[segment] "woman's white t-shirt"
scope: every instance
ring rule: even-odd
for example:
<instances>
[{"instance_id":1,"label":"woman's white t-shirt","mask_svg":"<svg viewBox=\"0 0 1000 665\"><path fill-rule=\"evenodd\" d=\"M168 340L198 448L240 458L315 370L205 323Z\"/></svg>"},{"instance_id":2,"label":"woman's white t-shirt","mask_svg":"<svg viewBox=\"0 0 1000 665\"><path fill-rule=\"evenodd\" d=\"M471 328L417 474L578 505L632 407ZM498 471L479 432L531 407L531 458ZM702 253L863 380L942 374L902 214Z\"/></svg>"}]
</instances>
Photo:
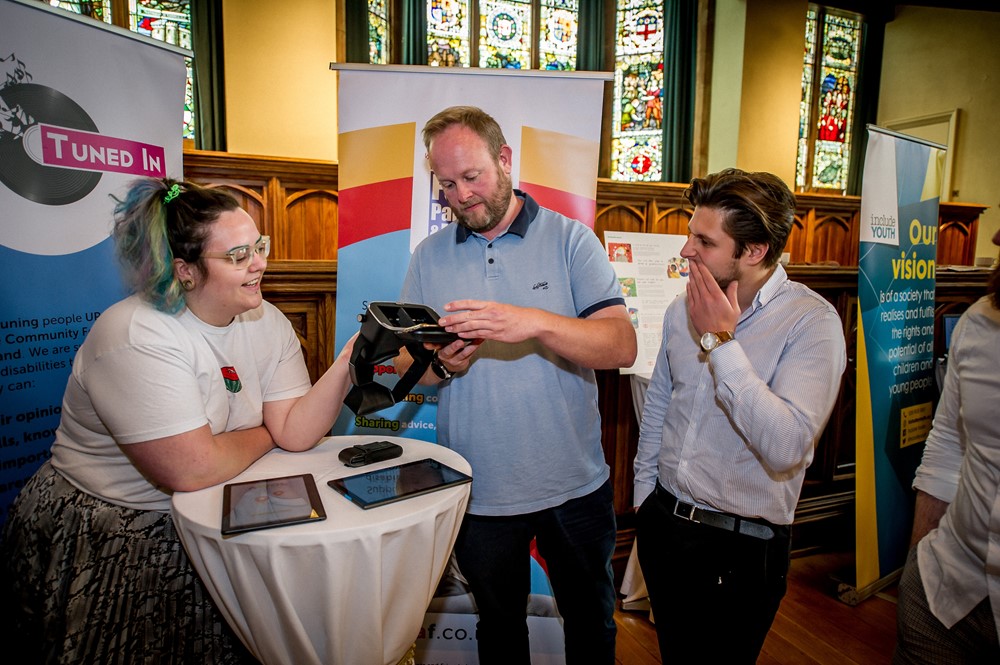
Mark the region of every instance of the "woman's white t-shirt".
<instances>
[{"instance_id":1,"label":"woman's white t-shirt","mask_svg":"<svg viewBox=\"0 0 1000 665\"><path fill-rule=\"evenodd\" d=\"M262 403L305 395L311 385L298 339L286 317L269 302L238 316L226 328L208 325L186 309L174 316L159 311L136 295L112 305L100 316L75 357L63 401L61 420L52 449L52 465L77 488L117 505L144 510L170 511L170 495L147 481L123 453L121 446L184 433L208 424L214 434L262 425Z\"/></svg>"}]
</instances>

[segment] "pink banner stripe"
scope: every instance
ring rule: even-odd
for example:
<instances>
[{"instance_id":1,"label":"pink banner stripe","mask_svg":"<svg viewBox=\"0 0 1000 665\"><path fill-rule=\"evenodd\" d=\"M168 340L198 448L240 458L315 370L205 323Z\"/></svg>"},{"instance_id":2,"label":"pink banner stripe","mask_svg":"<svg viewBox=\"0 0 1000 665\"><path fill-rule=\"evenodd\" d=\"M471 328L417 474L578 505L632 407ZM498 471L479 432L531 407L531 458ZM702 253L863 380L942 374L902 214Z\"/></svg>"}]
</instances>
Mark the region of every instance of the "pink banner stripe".
<instances>
[{"instance_id":1,"label":"pink banner stripe","mask_svg":"<svg viewBox=\"0 0 1000 665\"><path fill-rule=\"evenodd\" d=\"M144 176L162 177L166 176L164 148L160 146L40 123L42 147L42 163L47 166L93 171L121 173Z\"/></svg>"}]
</instances>

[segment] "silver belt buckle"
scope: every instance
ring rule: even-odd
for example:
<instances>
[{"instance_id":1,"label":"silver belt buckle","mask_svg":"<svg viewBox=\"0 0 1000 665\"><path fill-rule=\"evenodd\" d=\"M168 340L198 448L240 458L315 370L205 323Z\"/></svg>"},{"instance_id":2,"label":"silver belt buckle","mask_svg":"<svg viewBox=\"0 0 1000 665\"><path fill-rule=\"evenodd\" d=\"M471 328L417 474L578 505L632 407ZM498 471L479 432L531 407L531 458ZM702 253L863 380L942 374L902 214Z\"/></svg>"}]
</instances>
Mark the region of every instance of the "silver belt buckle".
<instances>
[{"instance_id":1,"label":"silver belt buckle","mask_svg":"<svg viewBox=\"0 0 1000 665\"><path fill-rule=\"evenodd\" d=\"M673 514L675 516L695 523L699 523L701 522L694 517L697 507L693 505L684 503L676 499ZM686 511L687 515L682 513L678 511Z\"/></svg>"}]
</instances>

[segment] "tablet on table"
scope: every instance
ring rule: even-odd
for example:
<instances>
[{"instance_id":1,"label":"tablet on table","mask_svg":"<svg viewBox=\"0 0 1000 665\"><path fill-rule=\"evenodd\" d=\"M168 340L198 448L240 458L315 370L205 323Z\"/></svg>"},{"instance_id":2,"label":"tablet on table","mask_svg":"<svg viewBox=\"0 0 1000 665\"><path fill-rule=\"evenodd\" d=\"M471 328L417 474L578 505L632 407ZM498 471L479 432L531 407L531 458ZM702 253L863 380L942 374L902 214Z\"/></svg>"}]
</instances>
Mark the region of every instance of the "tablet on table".
<instances>
[{"instance_id":1,"label":"tablet on table","mask_svg":"<svg viewBox=\"0 0 1000 665\"><path fill-rule=\"evenodd\" d=\"M224 536L255 530L326 519L326 514L312 474L301 474L228 484L224 486L222 528Z\"/></svg>"},{"instance_id":2,"label":"tablet on table","mask_svg":"<svg viewBox=\"0 0 1000 665\"><path fill-rule=\"evenodd\" d=\"M454 486L471 482L470 476L431 458L420 460L328 481L328 485L363 509L367 509Z\"/></svg>"}]
</instances>

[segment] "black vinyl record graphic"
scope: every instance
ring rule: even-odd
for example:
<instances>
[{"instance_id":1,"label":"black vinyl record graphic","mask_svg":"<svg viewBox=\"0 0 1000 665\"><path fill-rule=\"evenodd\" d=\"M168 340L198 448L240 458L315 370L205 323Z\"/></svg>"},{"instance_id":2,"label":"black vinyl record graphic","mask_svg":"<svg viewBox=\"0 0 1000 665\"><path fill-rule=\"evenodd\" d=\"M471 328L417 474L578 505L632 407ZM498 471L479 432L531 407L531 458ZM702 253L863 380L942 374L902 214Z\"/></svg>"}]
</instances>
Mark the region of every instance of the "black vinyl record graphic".
<instances>
[{"instance_id":1,"label":"black vinyl record graphic","mask_svg":"<svg viewBox=\"0 0 1000 665\"><path fill-rule=\"evenodd\" d=\"M46 166L38 163L27 154L21 137L0 130L0 181L15 193L34 202L47 205L67 205L80 200L92 191L101 179L101 173ZM99 130L90 117L76 102L57 90L37 84L16 84L0 89L0 95L8 108L19 107L35 123L42 123L95 133Z\"/></svg>"}]
</instances>

